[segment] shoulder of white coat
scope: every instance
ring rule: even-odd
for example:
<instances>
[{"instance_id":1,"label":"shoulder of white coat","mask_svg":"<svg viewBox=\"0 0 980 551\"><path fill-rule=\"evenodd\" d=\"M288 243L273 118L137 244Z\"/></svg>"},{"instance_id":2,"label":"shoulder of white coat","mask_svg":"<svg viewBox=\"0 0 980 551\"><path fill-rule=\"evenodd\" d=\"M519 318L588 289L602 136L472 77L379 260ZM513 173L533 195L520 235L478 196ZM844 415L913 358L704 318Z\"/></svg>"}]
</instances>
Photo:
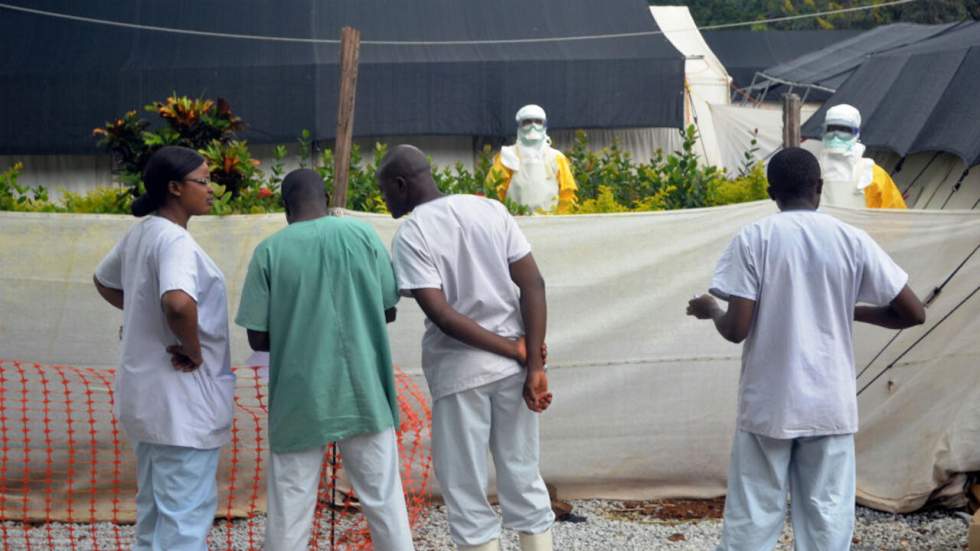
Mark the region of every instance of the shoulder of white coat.
<instances>
[{"instance_id":1,"label":"shoulder of white coat","mask_svg":"<svg viewBox=\"0 0 980 551\"><path fill-rule=\"evenodd\" d=\"M512 171L517 171L520 167L520 160L516 150L516 145L502 146L499 155L501 163L503 166Z\"/></svg>"},{"instance_id":2,"label":"shoulder of white coat","mask_svg":"<svg viewBox=\"0 0 980 551\"><path fill-rule=\"evenodd\" d=\"M158 232L156 238L156 244L160 247L171 247L175 245L184 246L195 247L196 243L190 233L185 229L175 224L166 223L159 226Z\"/></svg>"},{"instance_id":3,"label":"shoulder of white coat","mask_svg":"<svg viewBox=\"0 0 980 551\"><path fill-rule=\"evenodd\" d=\"M403 240L405 235L418 231L417 221L413 215L415 213L410 213L406 215L396 229L392 241L393 246L396 242Z\"/></svg>"},{"instance_id":4,"label":"shoulder of white coat","mask_svg":"<svg viewBox=\"0 0 980 551\"><path fill-rule=\"evenodd\" d=\"M496 199L487 197L479 197L473 196L481 202L483 207L491 211L496 215L502 218L511 216L507 208L503 203Z\"/></svg>"}]
</instances>

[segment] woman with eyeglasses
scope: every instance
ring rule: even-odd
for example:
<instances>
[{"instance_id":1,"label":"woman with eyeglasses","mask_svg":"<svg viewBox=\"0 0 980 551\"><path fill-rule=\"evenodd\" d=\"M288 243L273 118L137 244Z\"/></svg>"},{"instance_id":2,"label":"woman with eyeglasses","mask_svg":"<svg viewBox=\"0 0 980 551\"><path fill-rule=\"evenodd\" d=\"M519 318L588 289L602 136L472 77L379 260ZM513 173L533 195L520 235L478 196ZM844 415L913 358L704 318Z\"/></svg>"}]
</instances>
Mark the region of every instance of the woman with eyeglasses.
<instances>
[{"instance_id":1,"label":"woman with eyeglasses","mask_svg":"<svg viewBox=\"0 0 980 551\"><path fill-rule=\"evenodd\" d=\"M115 379L115 414L135 448L138 466L137 520L135 550L164 549L205 550L217 503L216 475L220 447L230 441L235 377L230 368L230 356L226 290L223 273L186 230L190 217L210 213L213 198L207 162L196 152L185 147L167 146L156 151L148 161L142 177L147 192L132 203L132 214L145 219L133 225L98 266L93 280L99 293L107 302L124 312L120 364Z\"/></svg>"}]
</instances>

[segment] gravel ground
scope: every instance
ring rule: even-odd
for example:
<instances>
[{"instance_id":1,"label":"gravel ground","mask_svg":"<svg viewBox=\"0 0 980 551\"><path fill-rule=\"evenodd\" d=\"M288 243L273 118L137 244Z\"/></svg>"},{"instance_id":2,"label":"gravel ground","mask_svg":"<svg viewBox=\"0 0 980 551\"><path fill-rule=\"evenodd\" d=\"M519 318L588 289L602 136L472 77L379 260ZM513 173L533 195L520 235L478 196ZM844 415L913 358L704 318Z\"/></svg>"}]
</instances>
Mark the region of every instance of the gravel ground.
<instances>
[{"instance_id":1,"label":"gravel ground","mask_svg":"<svg viewBox=\"0 0 980 551\"><path fill-rule=\"evenodd\" d=\"M587 518L583 523L558 523L554 530L555 548L562 551L653 550L711 550L718 541L722 522L715 518L696 520L665 520L641 513L634 513L636 502L626 502L599 500L580 500L572 502L575 514ZM941 511L898 516L859 507L852 551L902 550L927 551L966 550L967 521L953 512ZM75 546L69 543L69 526L62 524L52 524L50 541L44 525L29 529L30 549L75 549L82 551L94 548L91 525L73 525ZM445 551L451 549L445 512L441 505L431 509L426 520L415 530L416 551ZM22 525L5 521L2 526L7 536L7 550L27 549ZM110 523L95 524L95 536L99 548L115 548L116 532ZM234 522L233 539L235 549L247 549L246 522ZM212 532L213 550L225 549L227 523L219 522ZM502 549L506 551L518 551L517 535L511 532L504 532ZM777 551L792 551L792 536L788 526L784 529ZM132 525L119 526L119 534L126 549L132 536ZM263 528L260 520L253 523L253 536L261 542Z\"/></svg>"}]
</instances>

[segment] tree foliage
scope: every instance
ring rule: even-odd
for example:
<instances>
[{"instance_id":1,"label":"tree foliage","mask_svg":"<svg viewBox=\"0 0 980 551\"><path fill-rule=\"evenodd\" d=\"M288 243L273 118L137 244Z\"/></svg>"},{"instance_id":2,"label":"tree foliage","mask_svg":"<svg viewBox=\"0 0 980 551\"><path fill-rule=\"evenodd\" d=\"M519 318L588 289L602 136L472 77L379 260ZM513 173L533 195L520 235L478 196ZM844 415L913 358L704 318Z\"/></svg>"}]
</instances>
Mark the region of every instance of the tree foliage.
<instances>
[{"instance_id":1,"label":"tree foliage","mask_svg":"<svg viewBox=\"0 0 980 551\"><path fill-rule=\"evenodd\" d=\"M980 19L980 0L920 0L904 4L818 17L771 23L757 24L750 27L755 30L825 30L866 29L885 24L900 22L931 24L952 22L970 19ZM689 0L686 4L690 9L694 19L699 26L719 25L747 21L756 21L788 16L793 16L862 6L883 4L888 0ZM665 0L650 0L650 5L676 5L677 1Z\"/></svg>"}]
</instances>

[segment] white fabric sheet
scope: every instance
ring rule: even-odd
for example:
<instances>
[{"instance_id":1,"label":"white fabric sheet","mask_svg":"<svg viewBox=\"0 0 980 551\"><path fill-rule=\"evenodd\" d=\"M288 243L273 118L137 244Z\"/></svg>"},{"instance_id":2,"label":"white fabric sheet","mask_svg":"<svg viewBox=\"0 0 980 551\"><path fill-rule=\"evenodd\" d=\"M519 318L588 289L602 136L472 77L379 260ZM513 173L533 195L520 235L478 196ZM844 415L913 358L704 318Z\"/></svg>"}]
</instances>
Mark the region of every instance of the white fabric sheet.
<instances>
[{"instance_id":1,"label":"white fabric sheet","mask_svg":"<svg viewBox=\"0 0 980 551\"><path fill-rule=\"evenodd\" d=\"M706 209L653 213L518 218L549 287L549 380L556 399L541 419L541 467L545 480L555 484L562 496L636 497L709 496L723 494L734 422L740 348L726 342L704 323L683 314L690 295L707 289L715 263L739 228L774 212L774 204L762 202ZM924 298L964 262L928 309L926 324L900 333L861 325L855 328L855 361L860 389L894 363L859 398L860 430L856 436L859 502L895 512L918 509L931 498L963 493L958 474L980 470L980 338L980 252L968 257L980 241L980 211L899 211L826 209L829 213L868 232L910 276L910 287ZM120 314L102 301L91 284L96 264L135 220L125 216L0 213L0 357L95 367L116 365ZM226 274L230 298L238 297L251 251L260 240L286 225L283 214L192 218L190 232ZM420 352L424 317L410 299L399 304L399 320L390 326L394 361L423 387ZM356 214L374 226L387 243L400 223L387 216ZM232 331L232 360L240 366L250 354L244 331ZM16 385L8 385L7 404L20 397ZM53 434L55 446L66 446L64 435ZM44 470L43 454L36 455L38 473ZM42 426L31 436L43 442Z\"/></svg>"},{"instance_id":2,"label":"white fabric sheet","mask_svg":"<svg viewBox=\"0 0 980 551\"><path fill-rule=\"evenodd\" d=\"M726 105L730 103L731 94L730 89L731 78L720 61L711 50L698 29L687 6L651 6L650 11L658 26L673 46L685 56L685 124L695 124L699 132L698 154L708 165L725 166L713 117L712 105Z\"/></svg>"},{"instance_id":3,"label":"white fabric sheet","mask_svg":"<svg viewBox=\"0 0 980 551\"><path fill-rule=\"evenodd\" d=\"M722 165L729 175L735 175L745 164L745 154L753 149L752 140L756 139L758 149L751 155L755 161L766 160L782 147L782 107L763 103L757 106L749 104L735 104L729 105L709 104L721 153ZM801 120L805 122L817 109L819 104L803 104L801 111Z\"/></svg>"}]
</instances>

